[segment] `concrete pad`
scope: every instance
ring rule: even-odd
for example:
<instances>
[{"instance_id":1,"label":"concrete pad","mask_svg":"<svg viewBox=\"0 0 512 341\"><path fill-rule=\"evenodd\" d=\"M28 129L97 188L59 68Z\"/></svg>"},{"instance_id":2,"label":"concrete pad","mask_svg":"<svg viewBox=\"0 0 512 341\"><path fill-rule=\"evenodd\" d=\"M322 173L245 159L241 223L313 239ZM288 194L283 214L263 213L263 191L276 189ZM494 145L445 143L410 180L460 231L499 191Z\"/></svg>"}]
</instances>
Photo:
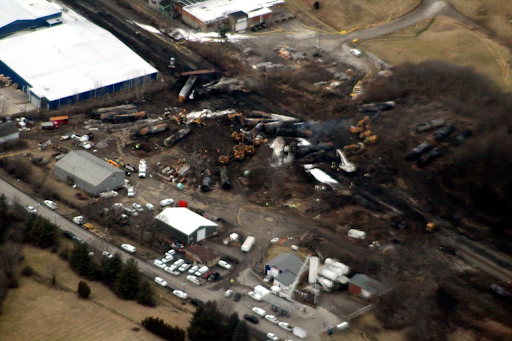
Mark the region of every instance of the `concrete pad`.
<instances>
[{"instance_id":1,"label":"concrete pad","mask_svg":"<svg viewBox=\"0 0 512 341\"><path fill-rule=\"evenodd\" d=\"M28 95L21 90L12 88L12 86L8 87L3 87L3 85L0 89L0 116L7 116L22 113L29 111L35 110L38 108L29 101Z\"/></svg>"}]
</instances>

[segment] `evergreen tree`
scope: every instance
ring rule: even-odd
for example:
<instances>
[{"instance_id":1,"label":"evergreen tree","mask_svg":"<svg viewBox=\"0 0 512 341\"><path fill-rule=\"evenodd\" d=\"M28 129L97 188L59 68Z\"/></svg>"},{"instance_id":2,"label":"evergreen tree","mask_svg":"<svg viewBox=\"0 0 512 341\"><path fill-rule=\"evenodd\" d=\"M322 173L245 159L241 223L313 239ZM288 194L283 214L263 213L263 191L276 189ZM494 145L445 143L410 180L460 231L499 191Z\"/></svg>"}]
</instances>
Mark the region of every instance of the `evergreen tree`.
<instances>
[{"instance_id":1,"label":"evergreen tree","mask_svg":"<svg viewBox=\"0 0 512 341\"><path fill-rule=\"evenodd\" d=\"M26 224L26 230L25 235L28 242L38 247L45 248L53 246L57 243L57 227L51 223L47 220L38 216L32 215L28 220Z\"/></svg>"},{"instance_id":2,"label":"evergreen tree","mask_svg":"<svg viewBox=\"0 0 512 341\"><path fill-rule=\"evenodd\" d=\"M231 314L227 321L226 322L226 326L225 339L229 341L231 340L235 331L235 330L240 322L240 320L238 315L235 311L235 313Z\"/></svg>"},{"instance_id":3,"label":"evergreen tree","mask_svg":"<svg viewBox=\"0 0 512 341\"><path fill-rule=\"evenodd\" d=\"M137 302L143 305L154 307L156 304L153 290L150 283L147 280L143 280L140 285L140 287L137 296Z\"/></svg>"},{"instance_id":4,"label":"evergreen tree","mask_svg":"<svg viewBox=\"0 0 512 341\"><path fill-rule=\"evenodd\" d=\"M70 260L70 265L71 269L75 271L78 274L82 276L88 275L91 269L91 259L90 259L86 244L76 244L73 249L71 253Z\"/></svg>"},{"instance_id":5,"label":"evergreen tree","mask_svg":"<svg viewBox=\"0 0 512 341\"><path fill-rule=\"evenodd\" d=\"M104 283L110 287L112 287L118 275L123 267L123 262L121 257L119 253L117 253L111 258L104 258L102 261L102 279Z\"/></svg>"},{"instance_id":6,"label":"evergreen tree","mask_svg":"<svg viewBox=\"0 0 512 341\"><path fill-rule=\"evenodd\" d=\"M233 336L232 341L249 341L250 337L249 332L247 325L245 321L241 321L237 326L234 332Z\"/></svg>"},{"instance_id":7,"label":"evergreen tree","mask_svg":"<svg viewBox=\"0 0 512 341\"><path fill-rule=\"evenodd\" d=\"M133 259L129 259L126 264L119 273L116 280L114 284L114 291L117 296L123 299L132 300L136 298L139 290L140 282L140 275L138 270L137 263Z\"/></svg>"},{"instance_id":8,"label":"evergreen tree","mask_svg":"<svg viewBox=\"0 0 512 341\"><path fill-rule=\"evenodd\" d=\"M220 341L225 339L226 330L225 329L225 317L218 311L216 302L208 301L202 306L198 308L194 314L189 327L187 328L188 336L191 341L202 341L206 340L213 341Z\"/></svg>"},{"instance_id":9,"label":"evergreen tree","mask_svg":"<svg viewBox=\"0 0 512 341\"><path fill-rule=\"evenodd\" d=\"M91 290L87 283L83 281L80 281L78 285L78 293L82 298L87 299L90 294Z\"/></svg>"}]
</instances>

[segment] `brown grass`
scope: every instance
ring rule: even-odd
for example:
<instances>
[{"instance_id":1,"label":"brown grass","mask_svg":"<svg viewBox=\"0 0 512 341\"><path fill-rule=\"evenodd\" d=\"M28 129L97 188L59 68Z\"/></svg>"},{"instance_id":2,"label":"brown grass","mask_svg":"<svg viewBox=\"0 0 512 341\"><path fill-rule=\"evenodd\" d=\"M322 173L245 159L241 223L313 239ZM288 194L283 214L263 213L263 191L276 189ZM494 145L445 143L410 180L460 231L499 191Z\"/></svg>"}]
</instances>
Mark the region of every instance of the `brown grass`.
<instances>
[{"instance_id":1,"label":"brown grass","mask_svg":"<svg viewBox=\"0 0 512 341\"><path fill-rule=\"evenodd\" d=\"M509 64L512 60L512 55L508 48L486 38L477 32L468 29L457 21L445 17L439 17L422 33L422 24L418 27L412 27L388 36L384 38L362 42L361 46L365 50L373 52L390 64L397 65L407 62L417 63L428 60L439 60L464 66L472 67L489 77L497 86L504 90L508 90L508 82L512 81Z\"/></svg>"},{"instance_id":2,"label":"brown grass","mask_svg":"<svg viewBox=\"0 0 512 341\"><path fill-rule=\"evenodd\" d=\"M286 2L287 10L294 14L300 13L299 17L304 16L310 18L305 23L310 24L314 21L319 21L338 31L344 30L347 31L357 28L362 28L368 25L381 23L401 16L409 12L421 2L418 0L345 0L341 1L337 0L319 0L321 7L317 10L313 9L313 5L316 0L290 0Z\"/></svg>"},{"instance_id":3,"label":"brown grass","mask_svg":"<svg viewBox=\"0 0 512 341\"><path fill-rule=\"evenodd\" d=\"M124 301L119 299L105 286L96 282L87 282L91 288L91 294L89 300L83 300L78 298L75 291L81 278L71 271L66 262L59 259L57 255L43 250L27 246L24 250L25 259L23 265L29 265L39 274L49 277L53 268L58 268L57 282L72 292L60 291L39 283L31 278L21 277L19 289L10 291L4 306L4 312L0 318L0 335L7 340L27 340L34 339L57 340L61 339L74 340L91 340L95 339L108 340L151 340L157 338L143 330L135 332L130 329L139 326L140 321L147 316L153 316L161 318L168 323L184 328L188 326L193 309L190 305L182 306L180 301L175 299L162 289L155 287L155 291L157 295L157 308L144 307L133 301Z\"/></svg>"}]
</instances>

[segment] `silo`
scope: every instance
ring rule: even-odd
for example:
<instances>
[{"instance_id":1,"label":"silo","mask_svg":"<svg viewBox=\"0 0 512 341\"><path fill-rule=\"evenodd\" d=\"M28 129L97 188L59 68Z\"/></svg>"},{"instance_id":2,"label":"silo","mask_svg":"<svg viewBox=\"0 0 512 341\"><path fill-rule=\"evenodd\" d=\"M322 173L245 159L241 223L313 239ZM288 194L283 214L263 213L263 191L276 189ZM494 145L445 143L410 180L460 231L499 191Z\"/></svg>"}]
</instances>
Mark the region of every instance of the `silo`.
<instances>
[{"instance_id":1,"label":"silo","mask_svg":"<svg viewBox=\"0 0 512 341\"><path fill-rule=\"evenodd\" d=\"M315 284L317 280L317 273L318 269L319 259L318 257L310 257L309 264L309 273L308 280L310 284Z\"/></svg>"}]
</instances>

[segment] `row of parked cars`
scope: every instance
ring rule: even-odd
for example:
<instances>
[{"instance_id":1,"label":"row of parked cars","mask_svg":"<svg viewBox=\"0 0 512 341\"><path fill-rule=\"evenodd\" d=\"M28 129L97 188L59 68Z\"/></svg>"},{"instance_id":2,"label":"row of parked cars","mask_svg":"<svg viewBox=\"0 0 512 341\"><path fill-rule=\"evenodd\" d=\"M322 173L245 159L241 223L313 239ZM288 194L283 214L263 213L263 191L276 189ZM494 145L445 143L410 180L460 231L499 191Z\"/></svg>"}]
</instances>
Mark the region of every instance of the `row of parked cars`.
<instances>
[{"instance_id":1,"label":"row of parked cars","mask_svg":"<svg viewBox=\"0 0 512 341\"><path fill-rule=\"evenodd\" d=\"M283 329L289 332L293 332L293 327L289 323L278 320L274 315L269 314L263 309L256 307L252 308L252 310L255 314L262 317L266 320L272 323L277 325ZM259 319L256 316L248 314L244 314L244 319L255 324L259 323ZM271 340L279 340L281 339L272 333L268 333L267 338Z\"/></svg>"}]
</instances>

